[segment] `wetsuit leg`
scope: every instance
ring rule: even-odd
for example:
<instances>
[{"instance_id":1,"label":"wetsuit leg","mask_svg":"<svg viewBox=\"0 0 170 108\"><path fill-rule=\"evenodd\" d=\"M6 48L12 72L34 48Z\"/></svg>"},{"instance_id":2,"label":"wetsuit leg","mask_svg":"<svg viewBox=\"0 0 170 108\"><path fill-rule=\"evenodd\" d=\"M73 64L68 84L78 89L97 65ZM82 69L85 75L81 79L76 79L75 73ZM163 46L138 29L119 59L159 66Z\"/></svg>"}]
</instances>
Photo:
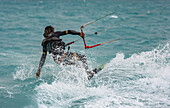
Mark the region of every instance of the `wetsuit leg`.
<instances>
[{"instance_id":1,"label":"wetsuit leg","mask_svg":"<svg viewBox=\"0 0 170 108\"><path fill-rule=\"evenodd\" d=\"M88 69L87 58L85 55L83 55L76 53L76 54L81 62L83 63L83 66L87 72Z\"/></svg>"},{"instance_id":2,"label":"wetsuit leg","mask_svg":"<svg viewBox=\"0 0 170 108\"><path fill-rule=\"evenodd\" d=\"M69 52L67 56L70 60L75 60L76 57L77 59L77 60L81 61L83 64L83 66L87 72L88 68L87 61L87 57L84 55L76 53Z\"/></svg>"},{"instance_id":3,"label":"wetsuit leg","mask_svg":"<svg viewBox=\"0 0 170 108\"><path fill-rule=\"evenodd\" d=\"M88 71L87 57L84 55L76 53L74 53L70 52L66 54L69 59L71 60L75 60L75 57L77 61L78 60L82 62L83 64L83 66L88 76L89 81L92 77L93 77L95 73L97 73L96 69L92 71ZM68 59L68 61L69 61L69 60Z\"/></svg>"}]
</instances>

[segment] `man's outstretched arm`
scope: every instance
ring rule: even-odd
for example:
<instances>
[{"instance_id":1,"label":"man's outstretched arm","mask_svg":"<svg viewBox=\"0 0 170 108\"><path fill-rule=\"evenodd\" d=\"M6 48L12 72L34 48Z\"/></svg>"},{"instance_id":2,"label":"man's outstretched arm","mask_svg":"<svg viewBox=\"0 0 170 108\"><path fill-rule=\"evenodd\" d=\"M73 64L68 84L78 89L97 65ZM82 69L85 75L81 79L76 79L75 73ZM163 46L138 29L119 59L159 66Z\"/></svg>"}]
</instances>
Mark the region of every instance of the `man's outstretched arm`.
<instances>
[{"instance_id":1,"label":"man's outstretched arm","mask_svg":"<svg viewBox=\"0 0 170 108\"><path fill-rule=\"evenodd\" d=\"M68 30L64 31L58 31L53 34L55 36L60 36L69 34L74 35L80 35L81 33L74 30Z\"/></svg>"},{"instance_id":2,"label":"man's outstretched arm","mask_svg":"<svg viewBox=\"0 0 170 108\"><path fill-rule=\"evenodd\" d=\"M42 68L44 64L46 59L47 51L43 51L40 61L37 73L36 74L36 78L39 78L40 76L41 68Z\"/></svg>"},{"instance_id":3,"label":"man's outstretched arm","mask_svg":"<svg viewBox=\"0 0 170 108\"><path fill-rule=\"evenodd\" d=\"M79 35L80 35L80 32L78 32L74 30L66 30L66 32L65 30L66 34Z\"/></svg>"}]
</instances>

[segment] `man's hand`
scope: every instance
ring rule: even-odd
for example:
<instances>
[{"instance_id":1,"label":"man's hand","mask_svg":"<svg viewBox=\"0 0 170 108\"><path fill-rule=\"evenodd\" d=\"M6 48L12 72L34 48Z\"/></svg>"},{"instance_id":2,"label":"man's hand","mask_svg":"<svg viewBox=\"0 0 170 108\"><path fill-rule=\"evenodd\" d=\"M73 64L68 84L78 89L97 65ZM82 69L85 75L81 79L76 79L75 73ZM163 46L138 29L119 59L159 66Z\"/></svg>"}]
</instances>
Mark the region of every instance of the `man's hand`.
<instances>
[{"instance_id":1,"label":"man's hand","mask_svg":"<svg viewBox=\"0 0 170 108\"><path fill-rule=\"evenodd\" d=\"M41 69L38 69L37 73L36 74L36 78L39 78L40 77L40 73Z\"/></svg>"},{"instance_id":2,"label":"man's hand","mask_svg":"<svg viewBox=\"0 0 170 108\"><path fill-rule=\"evenodd\" d=\"M81 28L82 29L85 27L82 25Z\"/></svg>"},{"instance_id":3,"label":"man's hand","mask_svg":"<svg viewBox=\"0 0 170 108\"><path fill-rule=\"evenodd\" d=\"M83 39L85 36L86 35L82 32L81 31L80 35Z\"/></svg>"}]
</instances>

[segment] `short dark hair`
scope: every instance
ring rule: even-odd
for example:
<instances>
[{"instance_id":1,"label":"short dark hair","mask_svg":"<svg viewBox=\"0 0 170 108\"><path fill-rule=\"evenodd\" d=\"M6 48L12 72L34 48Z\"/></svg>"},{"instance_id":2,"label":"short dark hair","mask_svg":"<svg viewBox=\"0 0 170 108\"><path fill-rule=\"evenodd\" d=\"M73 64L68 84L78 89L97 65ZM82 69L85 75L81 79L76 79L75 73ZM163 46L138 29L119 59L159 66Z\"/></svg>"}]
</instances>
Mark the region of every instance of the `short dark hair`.
<instances>
[{"instance_id":1,"label":"short dark hair","mask_svg":"<svg viewBox=\"0 0 170 108\"><path fill-rule=\"evenodd\" d=\"M50 24L49 26L46 26L44 32L44 37L48 37L49 34L53 32L54 32L54 26L53 28Z\"/></svg>"}]
</instances>

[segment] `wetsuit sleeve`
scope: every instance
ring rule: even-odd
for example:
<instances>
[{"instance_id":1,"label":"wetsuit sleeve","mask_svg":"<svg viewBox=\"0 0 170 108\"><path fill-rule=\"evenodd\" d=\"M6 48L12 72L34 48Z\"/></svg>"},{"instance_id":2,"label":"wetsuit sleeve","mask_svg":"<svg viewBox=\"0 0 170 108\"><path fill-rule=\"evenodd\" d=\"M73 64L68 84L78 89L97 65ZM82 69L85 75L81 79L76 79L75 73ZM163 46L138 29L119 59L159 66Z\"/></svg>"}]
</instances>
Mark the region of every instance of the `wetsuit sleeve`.
<instances>
[{"instance_id":1,"label":"wetsuit sleeve","mask_svg":"<svg viewBox=\"0 0 170 108\"><path fill-rule=\"evenodd\" d=\"M40 60L39 67L38 69L41 69L43 66L45 62L47 53L47 50L43 48L43 52Z\"/></svg>"},{"instance_id":2,"label":"wetsuit sleeve","mask_svg":"<svg viewBox=\"0 0 170 108\"><path fill-rule=\"evenodd\" d=\"M66 32L66 34L79 35L80 35L80 32L79 32L72 30L68 30L64 32Z\"/></svg>"},{"instance_id":3,"label":"wetsuit sleeve","mask_svg":"<svg viewBox=\"0 0 170 108\"><path fill-rule=\"evenodd\" d=\"M79 32L72 30L67 30L65 31L58 31L54 33L54 36L60 36L69 34L76 35L80 35L80 32Z\"/></svg>"}]
</instances>

